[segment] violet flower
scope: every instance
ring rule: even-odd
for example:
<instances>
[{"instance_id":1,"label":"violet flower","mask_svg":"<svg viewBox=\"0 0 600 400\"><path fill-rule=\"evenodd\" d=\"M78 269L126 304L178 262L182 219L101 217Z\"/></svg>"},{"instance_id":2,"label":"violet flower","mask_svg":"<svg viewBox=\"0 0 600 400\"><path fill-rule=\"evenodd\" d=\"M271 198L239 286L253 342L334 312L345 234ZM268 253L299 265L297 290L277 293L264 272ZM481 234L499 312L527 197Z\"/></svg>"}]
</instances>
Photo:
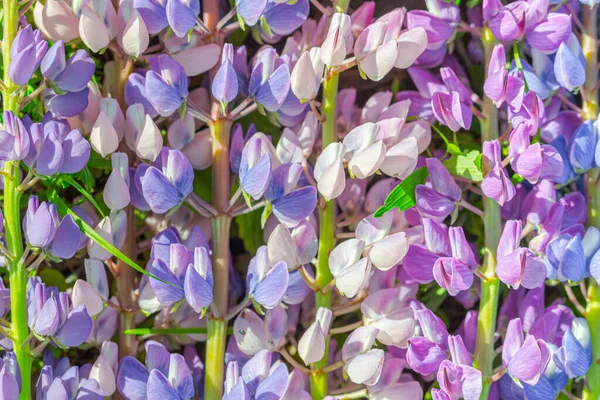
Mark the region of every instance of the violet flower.
<instances>
[{"instance_id":1,"label":"violet flower","mask_svg":"<svg viewBox=\"0 0 600 400\"><path fill-rule=\"evenodd\" d=\"M153 107L161 116L168 117L181 108L185 103L188 96L188 79L182 66L167 55L159 55L161 56L150 58L150 64L151 70L147 72L145 82L145 89L147 98Z\"/></svg>"},{"instance_id":2,"label":"violet flower","mask_svg":"<svg viewBox=\"0 0 600 400\"><path fill-rule=\"evenodd\" d=\"M8 76L10 80L17 85L22 86L26 84L40 65L45 54L48 48L48 43L42 39L42 33L38 30L34 31L30 24L19 31L13 41L10 50L11 63L10 61Z\"/></svg>"}]
</instances>

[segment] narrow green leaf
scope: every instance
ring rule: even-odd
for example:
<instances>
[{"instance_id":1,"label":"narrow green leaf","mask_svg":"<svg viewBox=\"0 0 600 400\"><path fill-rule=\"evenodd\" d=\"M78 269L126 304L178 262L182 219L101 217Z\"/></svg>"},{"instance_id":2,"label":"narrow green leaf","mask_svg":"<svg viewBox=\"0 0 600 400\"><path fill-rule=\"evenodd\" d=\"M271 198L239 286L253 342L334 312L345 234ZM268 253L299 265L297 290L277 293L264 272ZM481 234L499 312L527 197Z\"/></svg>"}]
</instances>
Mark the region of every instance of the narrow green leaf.
<instances>
[{"instance_id":1,"label":"narrow green leaf","mask_svg":"<svg viewBox=\"0 0 600 400\"><path fill-rule=\"evenodd\" d=\"M107 241L89 225L73 212L63 200L54 191L51 201L55 204L62 215L68 214L72 216L75 222L83 233L89 238L94 241L105 250L137 271L151 278L172 286L175 286L171 283L163 280L157 277L138 265L113 245Z\"/></svg>"},{"instance_id":2,"label":"narrow green leaf","mask_svg":"<svg viewBox=\"0 0 600 400\"><path fill-rule=\"evenodd\" d=\"M416 204L415 191L416 186L425 183L428 176L428 171L426 167L421 167L412 173L395 187L386 198L384 205L377 210L374 216L376 217L380 217L395 207L396 207L402 211L406 210L412 207Z\"/></svg>"},{"instance_id":3,"label":"narrow green leaf","mask_svg":"<svg viewBox=\"0 0 600 400\"><path fill-rule=\"evenodd\" d=\"M473 150L465 154L452 155L451 158L443 162L450 174L474 181L475 182L483 181L483 174L479 167L481 165L480 152L476 150Z\"/></svg>"},{"instance_id":4,"label":"narrow green leaf","mask_svg":"<svg viewBox=\"0 0 600 400\"><path fill-rule=\"evenodd\" d=\"M207 327L183 327L181 328L175 327L173 328L138 328L125 330L124 333L128 335L145 335L168 334L207 334ZM229 335L233 334L233 328L228 326L227 331Z\"/></svg>"},{"instance_id":5,"label":"narrow green leaf","mask_svg":"<svg viewBox=\"0 0 600 400\"><path fill-rule=\"evenodd\" d=\"M69 175L64 174L60 177L80 192L86 199L91 202L100 214L103 219L106 215L100 206L95 200L91 194L74 179Z\"/></svg>"}]
</instances>

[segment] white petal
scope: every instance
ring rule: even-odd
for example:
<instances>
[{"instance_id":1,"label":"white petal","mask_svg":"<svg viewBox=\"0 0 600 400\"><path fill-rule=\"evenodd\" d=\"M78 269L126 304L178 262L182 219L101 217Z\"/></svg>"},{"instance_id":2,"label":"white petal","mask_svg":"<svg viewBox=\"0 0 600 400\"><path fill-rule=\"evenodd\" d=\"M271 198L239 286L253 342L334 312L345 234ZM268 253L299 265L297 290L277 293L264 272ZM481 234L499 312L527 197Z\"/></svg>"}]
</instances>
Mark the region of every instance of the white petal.
<instances>
[{"instance_id":1,"label":"white petal","mask_svg":"<svg viewBox=\"0 0 600 400\"><path fill-rule=\"evenodd\" d=\"M194 169L201 170L208 168L212 165L212 137L209 129L203 129L195 134L194 139L182 149L182 153L187 157Z\"/></svg>"},{"instance_id":2,"label":"white petal","mask_svg":"<svg viewBox=\"0 0 600 400\"><path fill-rule=\"evenodd\" d=\"M383 141L379 140L363 150L354 155L348 164L349 169L358 179L364 179L374 174L380 167L384 161L386 154L386 150Z\"/></svg>"},{"instance_id":3,"label":"white petal","mask_svg":"<svg viewBox=\"0 0 600 400\"><path fill-rule=\"evenodd\" d=\"M414 137L410 137L397 144L387 151L383 162L380 167L381 171L387 175L401 179L406 178L416 167L418 159L418 145L417 141Z\"/></svg>"},{"instance_id":4,"label":"white petal","mask_svg":"<svg viewBox=\"0 0 600 400\"><path fill-rule=\"evenodd\" d=\"M77 280L73 287L71 299L75 307L81 304L85 306L90 316L94 316L100 313L104 307L104 302L103 300L90 284L83 280Z\"/></svg>"},{"instance_id":5,"label":"white petal","mask_svg":"<svg viewBox=\"0 0 600 400\"><path fill-rule=\"evenodd\" d=\"M405 69L411 66L420 55L426 50L428 42L426 32L423 27L417 27L402 33L398 39L398 56L394 66L397 68Z\"/></svg>"},{"instance_id":6,"label":"white petal","mask_svg":"<svg viewBox=\"0 0 600 400\"><path fill-rule=\"evenodd\" d=\"M183 66L184 69L187 76L195 76L203 73L211 69L218 62L220 55L220 47L215 44L207 44L209 45L188 48L172 55L173 59Z\"/></svg>"},{"instance_id":7,"label":"white petal","mask_svg":"<svg viewBox=\"0 0 600 400\"><path fill-rule=\"evenodd\" d=\"M149 115L146 115L144 124L136 139L136 153L141 159L145 160L154 161L157 157L161 150L163 145L163 141L161 133L159 129Z\"/></svg>"},{"instance_id":8,"label":"white petal","mask_svg":"<svg viewBox=\"0 0 600 400\"><path fill-rule=\"evenodd\" d=\"M337 245L331 252L329 256L329 266L332 274L335 276L340 273L340 271L346 267L355 263L360 259L365 245L364 242L358 239L349 239Z\"/></svg>"},{"instance_id":9,"label":"white petal","mask_svg":"<svg viewBox=\"0 0 600 400\"><path fill-rule=\"evenodd\" d=\"M374 244L369 253L369 257L375 266L379 269L384 271L388 270L401 261L407 253L409 243L406 235L403 231L396 234L387 236L387 237Z\"/></svg>"},{"instance_id":10,"label":"white petal","mask_svg":"<svg viewBox=\"0 0 600 400\"><path fill-rule=\"evenodd\" d=\"M103 198L107 206L112 210L121 210L127 206L130 202L130 196L129 189L126 182L117 169L113 169L105 185L103 193Z\"/></svg>"},{"instance_id":11,"label":"white petal","mask_svg":"<svg viewBox=\"0 0 600 400\"><path fill-rule=\"evenodd\" d=\"M79 21L79 33L82 40L91 51L97 53L102 49L107 47L110 41L109 33L106 27L100 18L90 6L85 6L82 11L82 14Z\"/></svg>"},{"instance_id":12,"label":"white petal","mask_svg":"<svg viewBox=\"0 0 600 400\"><path fill-rule=\"evenodd\" d=\"M112 123L103 111L98 113L98 117L92 129L90 136L90 142L93 149L103 157L105 157L109 154L117 150L119 142L119 137Z\"/></svg>"}]
</instances>

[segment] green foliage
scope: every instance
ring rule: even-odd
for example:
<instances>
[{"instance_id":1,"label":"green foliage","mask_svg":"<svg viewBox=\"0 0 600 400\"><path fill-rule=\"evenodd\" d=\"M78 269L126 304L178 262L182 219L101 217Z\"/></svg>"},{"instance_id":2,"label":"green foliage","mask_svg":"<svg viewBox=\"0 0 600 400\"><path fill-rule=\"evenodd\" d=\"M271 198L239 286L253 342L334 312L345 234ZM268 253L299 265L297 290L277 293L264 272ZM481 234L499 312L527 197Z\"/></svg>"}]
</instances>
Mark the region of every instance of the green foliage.
<instances>
[{"instance_id":1,"label":"green foliage","mask_svg":"<svg viewBox=\"0 0 600 400\"><path fill-rule=\"evenodd\" d=\"M426 167L421 167L412 173L395 187L386 198L384 205L377 210L374 216L376 217L380 217L395 207L402 211L411 208L416 204L415 189L417 185L425 183L428 176L428 171Z\"/></svg>"},{"instance_id":2,"label":"green foliage","mask_svg":"<svg viewBox=\"0 0 600 400\"><path fill-rule=\"evenodd\" d=\"M53 286L57 287L61 291L66 291L69 287L64 276L59 270L51 268L46 268L42 270L38 274L44 283L49 287Z\"/></svg>"}]
</instances>

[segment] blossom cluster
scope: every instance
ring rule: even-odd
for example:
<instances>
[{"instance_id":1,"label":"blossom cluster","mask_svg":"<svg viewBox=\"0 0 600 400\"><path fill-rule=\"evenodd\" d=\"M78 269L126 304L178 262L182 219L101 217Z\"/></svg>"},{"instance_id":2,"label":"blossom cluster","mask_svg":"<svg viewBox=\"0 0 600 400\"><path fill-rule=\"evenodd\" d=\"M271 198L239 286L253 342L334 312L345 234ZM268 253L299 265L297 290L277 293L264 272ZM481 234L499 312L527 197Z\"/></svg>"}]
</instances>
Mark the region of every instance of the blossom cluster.
<instances>
[{"instance_id":1,"label":"blossom cluster","mask_svg":"<svg viewBox=\"0 0 600 400\"><path fill-rule=\"evenodd\" d=\"M93 0L3 1L0 151L0 399L256 400L433 399L600 399L600 129L598 0L427 0L413 8L383 1L317 0Z\"/></svg>"}]
</instances>

